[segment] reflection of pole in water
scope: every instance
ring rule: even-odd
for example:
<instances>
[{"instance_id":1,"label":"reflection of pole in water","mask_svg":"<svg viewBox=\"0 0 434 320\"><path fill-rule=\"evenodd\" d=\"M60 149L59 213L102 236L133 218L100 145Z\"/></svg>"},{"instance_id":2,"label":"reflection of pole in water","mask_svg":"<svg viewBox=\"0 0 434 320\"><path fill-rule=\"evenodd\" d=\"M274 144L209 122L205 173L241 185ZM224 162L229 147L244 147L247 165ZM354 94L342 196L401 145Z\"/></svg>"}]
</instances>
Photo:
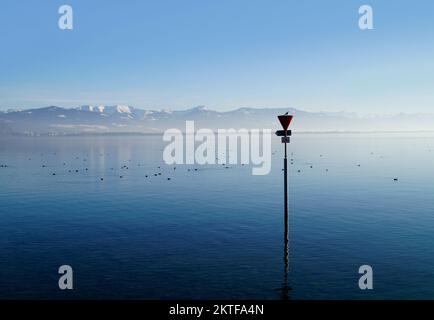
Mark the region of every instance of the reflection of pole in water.
<instances>
[{"instance_id":1,"label":"reflection of pole in water","mask_svg":"<svg viewBox=\"0 0 434 320\"><path fill-rule=\"evenodd\" d=\"M289 299L289 292L291 289L289 286L288 282L289 266L289 239L288 216L288 212L286 209L284 217L285 228L284 226L284 279L282 285L282 299L287 300Z\"/></svg>"},{"instance_id":2,"label":"reflection of pole in water","mask_svg":"<svg viewBox=\"0 0 434 320\"><path fill-rule=\"evenodd\" d=\"M285 115L277 116L284 130L275 132L277 136L282 136L282 143L284 143L284 280L282 286L282 299L289 299L289 292L291 289L288 284L289 264L289 241L288 208L288 192L287 169L287 145L290 141L291 131L287 130L292 120L293 116L286 113Z\"/></svg>"}]
</instances>

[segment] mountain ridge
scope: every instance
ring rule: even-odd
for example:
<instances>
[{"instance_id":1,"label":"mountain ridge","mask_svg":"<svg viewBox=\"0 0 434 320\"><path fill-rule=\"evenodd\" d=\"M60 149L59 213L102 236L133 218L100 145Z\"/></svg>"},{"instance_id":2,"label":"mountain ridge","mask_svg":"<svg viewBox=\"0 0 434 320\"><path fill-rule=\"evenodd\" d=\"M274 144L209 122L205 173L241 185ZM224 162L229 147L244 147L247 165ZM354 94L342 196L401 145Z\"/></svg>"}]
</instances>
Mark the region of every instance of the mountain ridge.
<instances>
[{"instance_id":1,"label":"mountain ridge","mask_svg":"<svg viewBox=\"0 0 434 320\"><path fill-rule=\"evenodd\" d=\"M260 129L279 129L279 125L276 119L277 115L287 112L294 114L294 120L292 126L293 130L312 132L361 132L384 131L434 131L434 114L416 114L402 113L386 115L374 115L360 116L355 113L347 112L310 112L291 107L257 108L242 107L227 111L218 111L210 109L205 106L199 106L185 110L151 109L147 110L125 105L85 105L73 108L65 108L57 106L50 106L37 108L0 111L0 135L16 134L21 135L58 135L81 134L145 133L160 133L169 128L177 128L183 131L185 127L185 121L195 121L196 128L225 129L233 128Z\"/></svg>"}]
</instances>

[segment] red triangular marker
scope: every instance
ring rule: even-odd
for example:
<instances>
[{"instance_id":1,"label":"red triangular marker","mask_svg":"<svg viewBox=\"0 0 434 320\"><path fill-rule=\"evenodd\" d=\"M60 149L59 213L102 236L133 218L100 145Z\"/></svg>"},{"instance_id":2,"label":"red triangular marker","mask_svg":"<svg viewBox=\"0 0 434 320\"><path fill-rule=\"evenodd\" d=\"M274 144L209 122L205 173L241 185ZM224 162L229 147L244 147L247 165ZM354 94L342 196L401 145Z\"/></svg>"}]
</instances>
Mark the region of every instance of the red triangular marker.
<instances>
[{"instance_id":1,"label":"red triangular marker","mask_svg":"<svg viewBox=\"0 0 434 320\"><path fill-rule=\"evenodd\" d=\"M278 118L285 132L288 128L293 118L293 116L291 115L279 115Z\"/></svg>"}]
</instances>

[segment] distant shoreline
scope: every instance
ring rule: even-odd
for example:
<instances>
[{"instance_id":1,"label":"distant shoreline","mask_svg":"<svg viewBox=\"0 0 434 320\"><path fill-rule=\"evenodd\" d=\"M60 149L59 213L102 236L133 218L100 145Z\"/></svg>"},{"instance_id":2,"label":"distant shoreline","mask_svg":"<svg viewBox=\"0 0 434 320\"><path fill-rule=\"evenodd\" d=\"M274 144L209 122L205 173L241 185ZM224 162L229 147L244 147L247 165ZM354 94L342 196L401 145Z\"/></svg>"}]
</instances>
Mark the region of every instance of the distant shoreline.
<instances>
[{"instance_id":1,"label":"distant shoreline","mask_svg":"<svg viewBox=\"0 0 434 320\"><path fill-rule=\"evenodd\" d=\"M4 135L0 134L0 138L22 137L23 138L54 137L52 138L71 137L100 137L123 136L160 136L164 134L164 132L147 133L135 132L119 132L117 133L80 133L74 134L70 133L66 134L52 134L48 133L44 134L28 134L12 133ZM405 134L428 133L434 133L434 130L412 130L410 131L297 131L293 132L293 135L300 135L333 134L397 134ZM217 133L215 130L214 132L216 135Z\"/></svg>"}]
</instances>

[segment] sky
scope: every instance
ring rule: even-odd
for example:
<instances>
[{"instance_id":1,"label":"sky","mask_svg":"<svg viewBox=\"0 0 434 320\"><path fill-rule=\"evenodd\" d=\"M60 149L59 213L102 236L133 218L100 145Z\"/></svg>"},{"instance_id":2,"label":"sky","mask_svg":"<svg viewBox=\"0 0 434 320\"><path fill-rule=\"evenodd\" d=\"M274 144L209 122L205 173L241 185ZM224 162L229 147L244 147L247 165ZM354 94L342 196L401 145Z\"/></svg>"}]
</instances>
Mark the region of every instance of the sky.
<instances>
[{"instance_id":1,"label":"sky","mask_svg":"<svg viewBox=\"0 0 434 320\"><path fill-rule=\"evenodd\" d=\"M73 0L2 0L0 4L0 110L51 106L73 107L89 104L124 104L147 109L184 109L200 105L221 111L244 107L293 107L308 111L343 111L370 114L409 112L434 112L434 2L430 0L405 1L401 0L305 0L301 1L279 0ZM58 28L59 6L67 4L73 8L74 30L62 30ZM369 4L373 7L374 30L359 30L359 6Z\"/></svg>"}]
</instances>

